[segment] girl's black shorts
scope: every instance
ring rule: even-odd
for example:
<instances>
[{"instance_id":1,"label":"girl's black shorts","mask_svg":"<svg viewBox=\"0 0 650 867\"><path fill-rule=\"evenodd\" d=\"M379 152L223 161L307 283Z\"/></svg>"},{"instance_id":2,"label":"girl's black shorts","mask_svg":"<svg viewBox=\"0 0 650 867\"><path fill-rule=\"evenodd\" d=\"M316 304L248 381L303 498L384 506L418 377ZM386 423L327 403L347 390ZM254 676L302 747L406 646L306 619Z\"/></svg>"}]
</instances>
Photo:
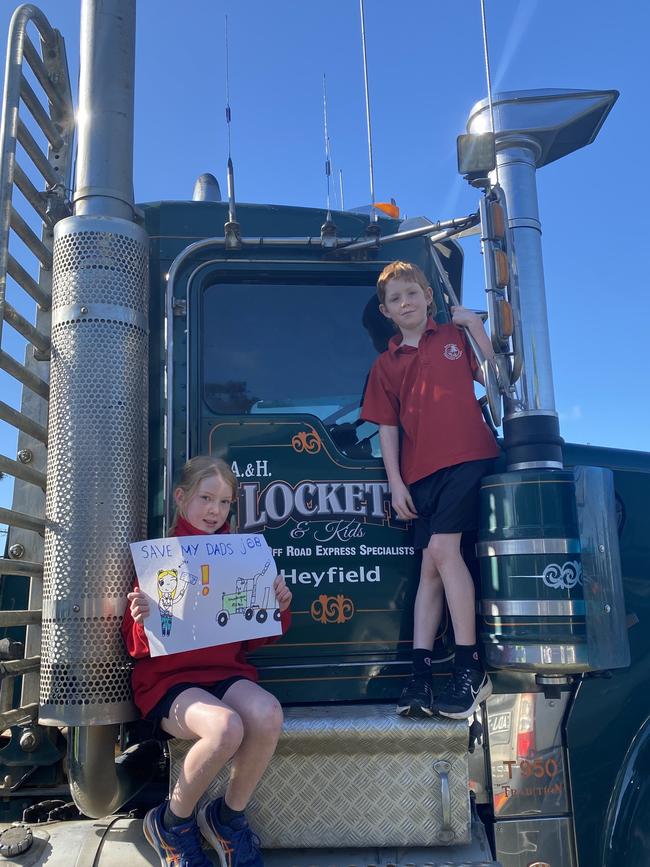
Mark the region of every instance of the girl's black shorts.
<instances>
[{"instance_id":1,"label":"girl's black shorts","mask_svg":"<svg viewBox=\"0 0 650 867\"><path fill-rule=\"evenodd\" d=\"M228 689L235 683L241 680L249 680L241 675L236 675L209 685L190 683L179 683L170 688L160 701L150 710L145 719L153 723L154 729L154 737L161 740L171 739L172 736L165 732L160 725L162 720L169 717L172 705L183 691L193 688L199 688L211 694L219 700L223 699Z\"/></svg>"},{"instance_id":2,"label":"girl's black shorts","mask_svg":"<svg viewBox=\"0 0 650 867\"><path fill-rule=\"evenodd\" d=\"M414 548L419 549L426 548L432 535L439 534L466 532L476 530L478 525L479 495L481 479L492 471L495 459L470 461L444 468L410 485L410 492L418 517L414 522Z\"/></svg>"}]
</instances>

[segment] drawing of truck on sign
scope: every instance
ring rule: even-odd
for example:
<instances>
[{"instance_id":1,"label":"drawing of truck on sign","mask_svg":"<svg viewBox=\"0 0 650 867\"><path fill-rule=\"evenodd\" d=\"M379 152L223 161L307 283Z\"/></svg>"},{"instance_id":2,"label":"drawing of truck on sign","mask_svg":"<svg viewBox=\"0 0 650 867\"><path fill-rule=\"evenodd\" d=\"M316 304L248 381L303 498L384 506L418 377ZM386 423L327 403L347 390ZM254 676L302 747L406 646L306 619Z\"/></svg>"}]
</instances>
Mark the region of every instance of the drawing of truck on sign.
<instances>
[{"instance_id":1,"label":"drawing of truck on sign","mask_svg":"<svg viewBox=\"0 0 650 867\"><path fill-rule=\"evenodd\" d=\"M257 585L259 580L268 570L271 561L267 561L262 570L250 578L237 577L235 584L235 592L222 592L222 609L217 615L217 623L222 627L226 625L231 617L236 614L243 614L246 620L250 621L254 616L258 623L263 623L267 620L269 613L269 598L271 594L271 588L265 586L261 605L257 603ZM280 610L276 607L272 609L274 620L280 620Z\"/></svg>"}]
</instances>

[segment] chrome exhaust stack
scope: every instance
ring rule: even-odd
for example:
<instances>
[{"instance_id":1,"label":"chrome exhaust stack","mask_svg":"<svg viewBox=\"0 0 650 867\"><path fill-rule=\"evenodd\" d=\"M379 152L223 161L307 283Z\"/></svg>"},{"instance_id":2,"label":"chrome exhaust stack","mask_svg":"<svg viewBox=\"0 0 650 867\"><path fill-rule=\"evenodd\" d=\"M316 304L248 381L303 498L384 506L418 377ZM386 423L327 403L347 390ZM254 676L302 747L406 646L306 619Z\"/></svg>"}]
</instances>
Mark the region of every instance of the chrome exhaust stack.
<instances>
[{"instance_id":1,"label":"chrome exhaust stack","mask_svg":"<svg viewBox=\"0 0 650 867\"><path fill-rule=\"evenodd\" d=\"M518 385L521 395L521 405L514 408L504 419L504 434L509 470L562 468L562 443L555 403L541 243L541 227L537 201L536 170L593 142L618 96L618 91L544 89L495 94L492 101L496 150L496 170L490 177L502 187L507 201L508 221L513 238L517 264L519 309L514 314L520 318L522 329L523 368ZM491 130L490 106L487 98L472 107L467 123L468 134L479 134Z\"/></svg>"},{"instance_id":2,"label":"chrome exhaust stack","mask_svg":"<svg viewBox=\"0 0 650 867\"><path fill-rule=\"evenodd\" d=\"M147 781L129 772L129 753L114 761L119 724L137 718L131 697L129 661L122 642L119 628L133 573L128 544L146 535L148 314L148 237L136 223L132 180L135 41L135 0L82 0L79 135L74 215L56 224L54 245L51 386L47 480L40 723L69 727L69 767L71 791L79 810L94 819L118 809Z\"/></svg>"}]
</instances>

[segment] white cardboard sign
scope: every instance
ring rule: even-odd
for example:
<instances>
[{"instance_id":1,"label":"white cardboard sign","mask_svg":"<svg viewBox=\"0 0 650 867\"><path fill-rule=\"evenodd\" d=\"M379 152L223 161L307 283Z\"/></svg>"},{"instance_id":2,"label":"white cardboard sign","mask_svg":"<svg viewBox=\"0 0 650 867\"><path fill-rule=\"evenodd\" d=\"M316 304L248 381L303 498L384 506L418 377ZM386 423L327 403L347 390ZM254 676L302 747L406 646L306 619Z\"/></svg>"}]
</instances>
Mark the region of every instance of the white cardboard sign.
<instances>
[{"instance_id":1,"label":"white cardboard sign","mask_svg":"<svg viewBox=\"0 0 650 867\"><path fill-rule=\"evenodd\" d=\"M272 585L277 573L276 564L264 537L258 534L218 534L166 538L142 541L130 545L139 587L148 596L150 613L143 623L152 657L212 646L281 634L280 614Z\"/></svg>"}]
</instances>

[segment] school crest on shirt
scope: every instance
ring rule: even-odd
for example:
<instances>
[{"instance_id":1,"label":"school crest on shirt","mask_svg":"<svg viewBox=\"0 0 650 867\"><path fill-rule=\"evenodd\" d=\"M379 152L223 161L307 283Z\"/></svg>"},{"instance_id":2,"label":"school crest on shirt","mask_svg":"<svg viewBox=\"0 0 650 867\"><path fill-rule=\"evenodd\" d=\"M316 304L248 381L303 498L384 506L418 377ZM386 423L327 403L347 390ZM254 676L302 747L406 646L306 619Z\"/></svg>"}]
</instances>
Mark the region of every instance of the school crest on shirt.
<instances>
[{"instance_id":1,"label":"school crest on shirt","mask_svg":"<svg viewBox=\"0 0 650 867\"><path fill-rule=\"evenodd\" d=\"M455 343L449 343L444 346L443 354L446 358L453 361L459 359L463 354L462 349Z\"/></svg>"}]
</instances>

